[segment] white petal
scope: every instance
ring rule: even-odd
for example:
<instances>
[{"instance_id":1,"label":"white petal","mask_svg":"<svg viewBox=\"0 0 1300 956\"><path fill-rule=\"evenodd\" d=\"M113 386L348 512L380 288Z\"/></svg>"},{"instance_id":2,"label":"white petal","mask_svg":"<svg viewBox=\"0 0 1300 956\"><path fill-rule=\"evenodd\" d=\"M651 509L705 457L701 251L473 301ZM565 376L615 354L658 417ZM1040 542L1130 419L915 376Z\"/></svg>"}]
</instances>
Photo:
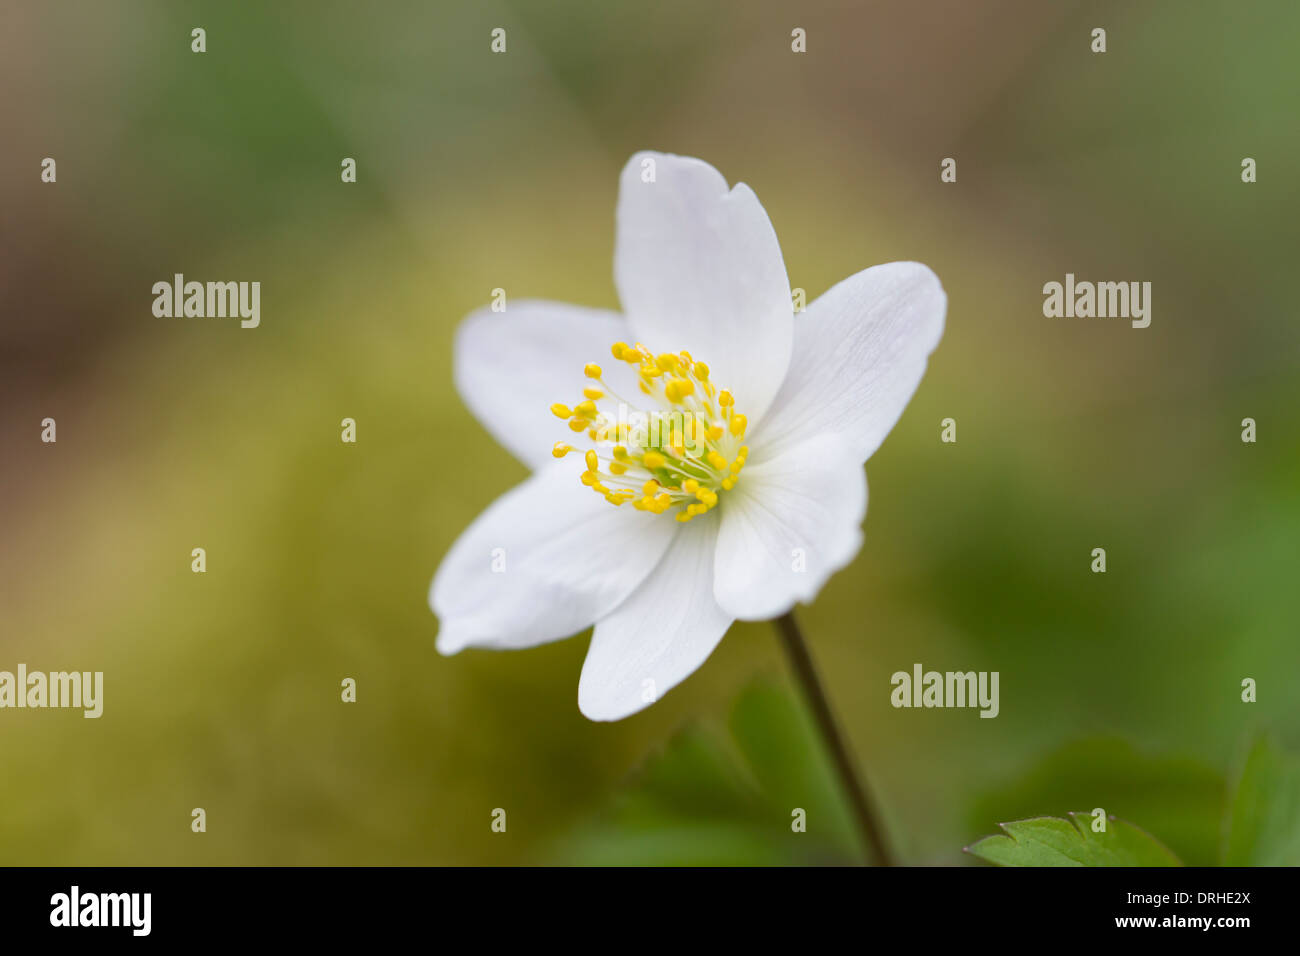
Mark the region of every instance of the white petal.
<instances>
[{"instance_id":1,"label":"white petal","mask_svg":"<svg viewBox=\"0 0 1300 956\"><path fill-rule=\"evenodd\" d=\"M741 620L765 620L781 615L797 602L809 602L832 574L853 560L862 542L861 524L866 512L867 492L865 472L859 460L845 455L836 437L819 437L790 448L769 461L746 466L736 486L723 497L715 570L715 595L723 610Z\"/></svg>"},{"instance_id":2,"label":"white petal","mask_svg":"<svg viewBox=\"0 0 1300 956\"><path fill-rule=\"evenodd\" d=\"M713 382L735 394L737 410L746 414L752 426L768 408L783 379L790 359L793 320L789 285L781 251L767 214L750 188L741 183L731 190L716 169L697 159L654 153L637 153L621 173L614 272L623 307L637 339L657 353L685 350L711 367ZM643 182L643 162L654 160L654 182Z\"/></svg>"},{"instance_id":3,"label":"white petal","mask_svg":"<svg viewBox=\"0 0 1300 956\"><path fill-rule=\"evenodd\" d=\"M659 565L625 603L597 623L579 684L579 708L591 720L618 720L645 708L700 667L723 637L732 620L716 603L713 594L713 566L718 522L712 514L683 525Z\"/></svg>"},{"instance_id":4,"label":"white petal","mask_svg":"<svg viewBox=\"0 0 1300 956\"><path fill-rule=\"evenodd\" d=\"M553 302L507 300L506 312L496 313L487 308L474 312L461 323L455 341L454 380L463 399L490 434L521 461L535 469L551 460L550 452L555 442L573 438L565 423L550 412L551 404L560 403L571 406L582 399L582 387L594 384L582 376L585 363L601 364L612 387L627 395L626 387L636 394L636 375L627 365L613 360L609 353L610 345L633 337L624 319L616 313Z\"/></svg>"},{"instance_id":5,"label":"white petal","mask_svg":"<svg viewBox=\"0 0 1300 956\"><path fill-rule=\"evenodd\" d=\"M566 460L552 463L498 499L459 537L437 571L430 593L430 603L440 622L437 650L449 655L469 646L509 649L526 647L565 637L583 630L623 602L656 566L680 525L667 518L612 505L578 482L581 466Z\"/></svg>"},{"instance_id":6,"label":"white petal","mask_svg":"<svg viewBox=\"0 0 1300 956\"><path fill-rule=\"evenodd\" d=\"M934 272L920 263L898 262L872 267L842 281L812 303L795 324L794 352L788 376L761 431L750 431L751 446L760 460L814 435L831 434L839 436L848 455L860 463L871 456L900 417L924 374L927 358L941 340L947 298Z\"/></svg>"}]
</instances>

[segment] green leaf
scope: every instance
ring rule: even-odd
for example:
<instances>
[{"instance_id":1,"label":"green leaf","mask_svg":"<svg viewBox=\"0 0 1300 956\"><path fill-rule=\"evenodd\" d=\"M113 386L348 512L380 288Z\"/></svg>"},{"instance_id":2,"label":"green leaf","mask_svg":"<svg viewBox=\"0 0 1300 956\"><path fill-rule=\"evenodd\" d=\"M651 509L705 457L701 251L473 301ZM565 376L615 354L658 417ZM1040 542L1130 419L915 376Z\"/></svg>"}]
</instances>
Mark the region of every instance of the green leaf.
<instances>
[{"instance_id":1,"label":"green leaf","mask_svg":"<svg viewBox=\"0 0 1300 956\"><path fill-rule=\"evenodd\" d=\"M1215 866L1222 860L1222 825L1227 807L1225 774L1197 758L1141 750L1117 737L1094 737L1073 741L1037 759L1018 775L1000 775L997 783L972 802L965 816L966 832L977 833L992 819L1028 819L1047 807L1101 807L1123 819L1141 820L1157 828L1162 841L1188 866Z\"/></svg>"},{"instance_id":2,"label":"green leaf","mask_svg":"<svg viewBox=\"0 0 1300 956\"><path fill-rule=\"evenodd\" d=\"M1181 866L1179 859L1157 840L1136 826L1113 817L1108 817L1105 832L1093 832L1091 814L1071 812L1069 818L1039 817L999 825L1007 834L986 837L969 847L967 852L1000 866L1120 866L1155 867Z\"/></svg>"},{"instance_id":3,"label":"green leaf","mask_svg":"<svg viewBox=\"0 0 1300 956\"><path fill-rule=\"evenodd\" d=\"M796 697L782 687L761 683L745 689L738 698L725 728L712 724L690 726L675 735L661 751L653 755L599 817L580 826L549 851L548 858L579 865L738 865L843 864L862 862L863 856L832 768L809 715ZM792 829L795 809L803 810L807 828L801 833Z\"/></svg>"},{"instance_id":4,"label":"green leaf","mask_svg":"<svg viewBox=\"0 0 1300 956\"><path fill-rule=\"evenodd\" d=\"M777 686L760 683L749 687L738 697L729 722L730 732L772 815L788 832L794 807L805 810L810 835L845 854L848 860L861 861L865 852L839 781L812 718L798 697Z\"/></svg>"},{"instance_id":5,"label":"green leaf","mask_svg":"<svg viewBox=\"0 0 1300 956\"><path fill-rule=\"evenodd\" d=\"M1295 755L1283 752L1268 738L1259 738L1247 758L1228 813L1228 837L1223 864L1230 866L1300 866L1300 762Z\"/></svg>"}]
</instances>

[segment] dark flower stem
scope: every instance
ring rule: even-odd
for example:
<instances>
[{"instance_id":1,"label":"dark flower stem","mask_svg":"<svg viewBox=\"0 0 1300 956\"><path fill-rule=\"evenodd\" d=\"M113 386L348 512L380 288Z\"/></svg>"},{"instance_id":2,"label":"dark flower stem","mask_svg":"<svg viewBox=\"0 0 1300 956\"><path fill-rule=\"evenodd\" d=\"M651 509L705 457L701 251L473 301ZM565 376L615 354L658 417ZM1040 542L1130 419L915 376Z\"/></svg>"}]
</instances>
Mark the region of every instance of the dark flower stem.
<instances>
[{"instance_id":1,"label":"dark flower stem","mask_svg":"<svg viewBox=\"0 0 1300 956\"><path fill-rule=\"evenodd\" d=\"M774 621L792 667L810 706L821 734L827 747L861 833L871 850L878 865L891 866L895 862L889 850L880 821L861 778L855 769L844 739L839 730L824 689L793 611L789 611Z\"/></svg>"}]
</instances>

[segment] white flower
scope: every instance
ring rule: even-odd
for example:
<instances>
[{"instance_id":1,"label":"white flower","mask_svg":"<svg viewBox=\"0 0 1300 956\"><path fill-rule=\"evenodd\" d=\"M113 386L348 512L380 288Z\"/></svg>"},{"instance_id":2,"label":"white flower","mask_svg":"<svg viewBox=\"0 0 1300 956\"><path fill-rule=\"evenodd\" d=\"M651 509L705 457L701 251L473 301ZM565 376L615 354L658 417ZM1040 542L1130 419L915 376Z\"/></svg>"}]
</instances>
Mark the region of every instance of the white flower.
<instances>
[{"instance_id":1,"label":"white flower","mask_svg":"<svg viewBox=\"0 0 1300 956\"><path fill-rule=\"evenodd\" d=\"M863 466L902 414L942 333L947 298L931 269L903 261L869 268L837 284L796 317L778 239L758 198L744 183L730 189L714 167L692 158L642 152L621 173L614 274L625 314L539 301L511 302L504 314L481 309L464 320L454 346L456 387L485 428L534 472L491 505L456 541L434 578L429 601L441 624L436 646L446 655L470 646L512 650L564 638L596 625L579 683L579 708L592 720L619 720L650 704L705 662L733 620L769 619L813 598L831 574L848 564L860 548L867 493ZM617 427L629 407L685 414L685 428L653 439Z\"/></svg>"}]
</instances>

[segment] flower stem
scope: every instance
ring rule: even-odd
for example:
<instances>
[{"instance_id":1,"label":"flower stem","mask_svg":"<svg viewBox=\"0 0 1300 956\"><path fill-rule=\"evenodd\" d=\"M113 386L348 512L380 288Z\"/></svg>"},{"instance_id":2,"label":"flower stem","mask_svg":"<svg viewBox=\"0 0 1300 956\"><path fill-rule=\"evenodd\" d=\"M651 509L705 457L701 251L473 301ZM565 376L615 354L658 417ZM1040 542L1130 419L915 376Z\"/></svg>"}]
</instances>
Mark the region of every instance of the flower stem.
<instances>
[{"instance_id":1,"label":"flower stem","mask_svg":"<svg viewBox=\"0 0 1300 956\"><path fill-rule=\"evenodd\" d=\"M827 747L863 838L871 848L878 865L895 865L880 823L862 779L856 771L844 739L840 732L800 627L791 610L774 621L792 667L813 712L816 722Z\"/></svg>"}]
</instances>

